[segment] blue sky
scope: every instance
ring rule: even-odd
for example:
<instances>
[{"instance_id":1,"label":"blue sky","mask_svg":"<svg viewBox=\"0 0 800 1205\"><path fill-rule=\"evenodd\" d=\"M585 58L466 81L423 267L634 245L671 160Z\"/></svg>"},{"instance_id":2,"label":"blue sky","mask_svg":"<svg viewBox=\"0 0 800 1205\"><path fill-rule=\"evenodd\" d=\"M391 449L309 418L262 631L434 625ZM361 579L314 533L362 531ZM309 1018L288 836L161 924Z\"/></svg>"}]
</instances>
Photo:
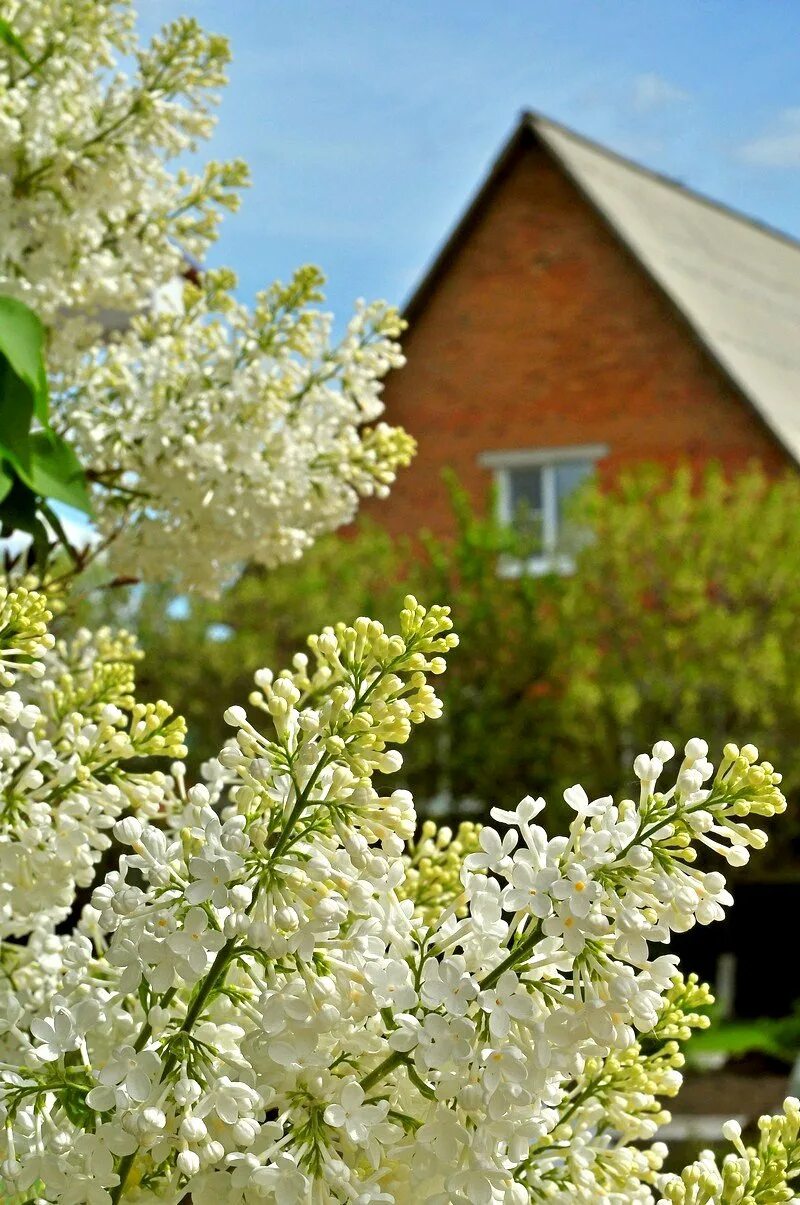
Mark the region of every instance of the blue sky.
<instances>
[{"instance_id":1,"label":"blue sky","mask_svg":"<svg viewBox=\"0 0 800 1205\"><path fill-rule=\"evenodd\" d=\"M342 319L356 296L403 301L459 214L523 108L533 108L753 216L800 236L800 2L794 0L452 0L276 0L138 0L144 35L180 13L194 15L204 26L231 38L234 59L211 151L215 157L241 156L250 161L254 182L239 213L226 219L214 260L239 272L243 297L303 262L318 262L329 276L328 300Z\"/></svg>"}]
</instances>

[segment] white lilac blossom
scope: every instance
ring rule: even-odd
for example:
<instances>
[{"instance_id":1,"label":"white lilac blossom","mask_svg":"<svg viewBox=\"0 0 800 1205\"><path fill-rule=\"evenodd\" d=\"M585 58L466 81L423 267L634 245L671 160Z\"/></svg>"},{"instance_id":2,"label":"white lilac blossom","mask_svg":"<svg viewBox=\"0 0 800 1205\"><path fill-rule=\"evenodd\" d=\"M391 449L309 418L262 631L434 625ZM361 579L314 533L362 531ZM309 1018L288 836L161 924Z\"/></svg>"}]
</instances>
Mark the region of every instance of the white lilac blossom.
<instances>
[{"instance_id":1,"label":"white lilac blossom","mask_svg":"<svg viewBox=\"0 0 800 1205\"><path fill-rule=\"evenodd\" d=\"M187 587L212 594L248 560L270 565L298 557L318 535L353 519L360 496L383 494L414 451L409 435L380 421L382 377L403 361L397 341L403 324L392 307L360 304L339 342L332 340L330 317L319 309L322 278L314 268L301 269L289 283L264 289L251 310L233 297L237 279L230 270L199 271L225 212L235 210L249 174L243 162L209 162L196 173L176 164L208 139L229 56L226 39L207 34L191 19L176 20L147 46L136 40L132 0L7 0L1 14L8 37L0 38L0 292L22 299L47 327L54 429L72 442L91 482L99 540L115 573L161 579L166 574Z\"/></svg>"},{"instance_id":2,"label":"white lilac blossom","mask_svg":"<svg viewBox=\"0 0 800 1205\"><path fill-rule=\"evenodd\" d=\"M170 793L170 778L158 769L136 769L142 758L185 755L185 724L165 701L144 705L135 701L133 666L139 655L129 634L100 629L94 636L82 629L71 640L54 642L45 627L51 617L40 595L21 590L10 593L0 586L0 659L9 689L0 694L0 939L43 933L69 917L77 889L91 886L101 854L111 846L110 830L119 816L124 826L140 828L135 816L158 815Z\"/></svg>"},{"instance_id":3,"label":"white lilac blossom","mask_svg":"<svg viewBox=\"0 0 800 1205\"><path fill-rule=\"evenodd\" d=\"M0 1174L7 1191L37 1203L181 1202L190 1194L194 1205L368 1205L518 1205L530 1201L668 1205L742 1205L789 1200L800 1169L800 1104L789 1099L781 1116L762 1119L759 1147L746 1149L735 1125L724 1128L733 1150L720 1164L708 1152L678 1175L662 1173L665 1148L656 1136L681 1081L681 1043L707 1020L708 990L657 949L674 933L719 919L732 899L713 860L738 863L766 837L752 822L784 810L779 775L751 747L728 746L715 770L704 742L693 739L666 783L667 743L635 761L636 798L594 800L576 787L567 792L575 814L565 836L546 833L544 801L525 798L516 809L494 809L499 830L464 824L456 834L426 822L417 840L411 796L384 786L414 725L439 715L441 706L430 683L456 642L446 608L425 609L409 596L394 636L369 619L325 630L280 674L259 670L248 707L226 713L234 734L202 781L190 786L177 756L182 731L174 717L141 710L133 699L130 641L108 633L64 646L48 638L46 604L37 594L18 591L0 599L1 697L3 904L0 1005ZM122 856L96 885L73 928L60 924L78 887L90 884L112 826Z\"/></svg>"}]
</instances>

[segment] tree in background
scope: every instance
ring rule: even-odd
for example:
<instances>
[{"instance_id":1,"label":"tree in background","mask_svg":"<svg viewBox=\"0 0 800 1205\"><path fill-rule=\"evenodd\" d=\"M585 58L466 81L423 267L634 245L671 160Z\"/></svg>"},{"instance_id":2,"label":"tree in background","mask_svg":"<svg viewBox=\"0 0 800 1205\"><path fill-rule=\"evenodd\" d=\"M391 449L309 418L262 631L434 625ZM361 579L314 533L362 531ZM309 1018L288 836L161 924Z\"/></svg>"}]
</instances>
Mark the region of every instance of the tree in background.
<instances>
[{"instance_id":1,"label":"tree in background","mask_svg":"<svg viewBox=\"0 0 800 1205\"><path fill-rule=\"evenodd\" d=\"M558 782L591 765L602 790L618 787L632 750L653 727L668 734L701 723L717 742L745 732L752 733L768 757L780 760L790 796L800 791L800 516L800 478L795 474L769 480L758 466L729 479L713 466L697 481L686 467L673 473L652 466L626 476L612 495L596 490L583 497L582 518L592 527L593 539L580 553L575 574L565 579L558 615L558 654L551 671L558 688L562 740L554 750L554 776Z\"/></svg>"},{"instance_id":2,"label":"tree in background","mask_svg":"<svg viewBox=\"0 0 800 1205\"><path fill-rule=\"evenodd\" d=\"M615 492L589 490L576 500L574 519L595 533L575 554L575 572L534 577L497 572L525 552L517 537L491 517L478 515L456 483L451 482L454 536L395 542L373 521L362 521L352 536L322 539L300 564L267 574L252 570L217 603L187 598L185 609L169 617L164 592L149 587L129 615L152 652L142 670L152 692L161 694L169 681L196 734L191 756L206 757L223 733L216 706L240 696L251 664L289 658L307 629L327 616L351 620L361 613L386 618L404 590L450 599L461 642L441 687L446 719L419 732L405 759L403 776L425 809L432 801L455 817L469 799L479 813L528 791L558 794L592 766L606 792L630 787L630 751L643 746L648 732L700 728L704 720L719 743L754 731L768 756L786 767L786 786L792 796L800 790L800 482L794 475L771 481L756 467L729 481L713 467L698 482L685 468L670 476L662 469L644 467L625 478ZM774 850L785 855L794 826L788 821ZM107 595L102 614L109 620L118 604ZM491 655L487 652L492 632L501 635ZM191 652L202 645L203 664Z\"/></svg>"}]
</instances>

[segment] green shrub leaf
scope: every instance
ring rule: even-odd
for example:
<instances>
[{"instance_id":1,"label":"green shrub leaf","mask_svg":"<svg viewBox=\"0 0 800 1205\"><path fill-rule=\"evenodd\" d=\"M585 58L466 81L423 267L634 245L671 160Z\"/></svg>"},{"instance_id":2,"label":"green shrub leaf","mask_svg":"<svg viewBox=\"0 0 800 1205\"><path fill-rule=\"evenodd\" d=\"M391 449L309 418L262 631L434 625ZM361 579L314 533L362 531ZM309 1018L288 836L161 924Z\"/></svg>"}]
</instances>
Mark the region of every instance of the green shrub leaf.
<instances>
[{"instance_id":1,"label":"green shrub leaf","mask_svg":"<svg viewBox=\"0 0 800 1205\"><path fill-rule=\"evenodd\" d=\"M0 353L4 356L13 372L28 388L32 396L34 414L44 426L49 426L49 394L44 356L45 336L44 328L37 315L22 302L14 298L0 295Z\"/></svg>"},{"instance_id":2,"label":"green shrub leaf","mask_svg":"<svg viewBox=\"0 0 800 1205\"><path fill-rule=\"evenodd\" d=\"M27 482L37 495L62 502L87 514L91 514L92 509L85 475L75 453L66 441L52 431L38 431L30 435L30 470L26 477Z\"/></svg>"}]
</instances>

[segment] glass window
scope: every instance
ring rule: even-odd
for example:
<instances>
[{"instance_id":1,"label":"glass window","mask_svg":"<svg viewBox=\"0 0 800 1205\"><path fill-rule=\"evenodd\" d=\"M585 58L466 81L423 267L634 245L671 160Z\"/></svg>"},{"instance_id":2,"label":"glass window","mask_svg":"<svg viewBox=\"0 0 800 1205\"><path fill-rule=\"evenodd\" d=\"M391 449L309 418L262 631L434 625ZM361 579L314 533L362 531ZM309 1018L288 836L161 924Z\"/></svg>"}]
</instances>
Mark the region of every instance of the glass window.
<instances>
[{"instance_id":1,"label":"glass window","mask_svg":"<svg viewBox=\"0 0 800 1205\"><path fill-rule=\"evenodd\" d=\"M531 556L541 555L544 548L544 474L540 466L523 466L509 471L507 482L507 518L522 539L526 555Z\"/></svg>"},{"instance_id":2,"label":"glass window","mask_svg":"<svg viewBox=\"0 0 800 1205\"><path fill-rule=\"evenodd\" d=\"M563 525L565 518L569 516L569 499L593 473L594 467L593 462L576 460L556 463L552 466L555 477L555 485L557 520L557 524L559 528Z\"/></svg>"},{"instance_id":3,"label":"glass window","mask_svg":"<svg viewBox=\"0 0 800 1205\"><path fill-rule=\"evenodd\" d=\"M512 515L516 515L522 508L534 512L541 512L543 505L542 470L540 466L523 466L509 471L510 499Z\"/></svg>"},{"instance_id":4,"label":"glass window","mask_svg":"<svg viewBox=\"0 0 800 1205\"><path fill-rule=\"evenodd\" d=\"M501 516L523 536L532 568L537 563L543 567L553 564L553 558L566 559L582 542L581 534L575 531L571 521L570 502L575 493L594 472L595 462L593 458L583 457L568 458L561 452L548 461L545 454L533 453L534 463L513 463L513 454L508 455L511 463L496 465Z\"/></svg>"}]
</instances>

